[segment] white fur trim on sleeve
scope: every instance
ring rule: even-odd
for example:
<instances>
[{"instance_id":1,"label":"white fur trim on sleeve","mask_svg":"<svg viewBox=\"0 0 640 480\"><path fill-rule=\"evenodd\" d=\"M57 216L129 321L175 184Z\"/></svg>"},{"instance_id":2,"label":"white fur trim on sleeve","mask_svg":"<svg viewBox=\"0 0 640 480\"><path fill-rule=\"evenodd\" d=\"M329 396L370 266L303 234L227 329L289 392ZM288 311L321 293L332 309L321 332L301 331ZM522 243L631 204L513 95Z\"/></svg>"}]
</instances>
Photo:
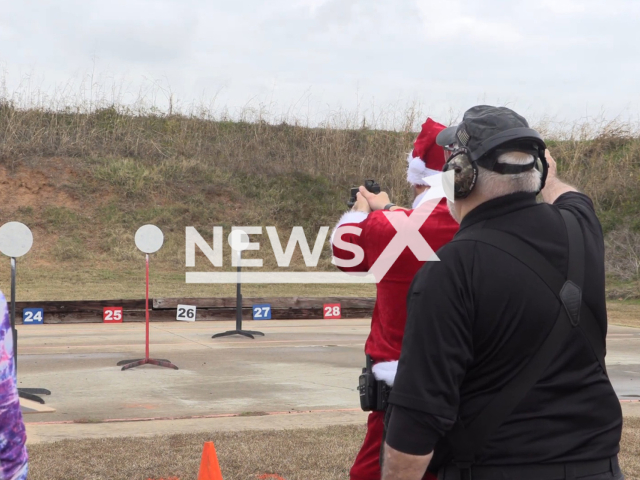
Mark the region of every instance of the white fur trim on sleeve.
<instances>
[{"instance_id":1,"label":"white fur trim on sleeve","mask_svg":"<svg viewBox=\"0 0 640 480\"><path fill-rule=\"evenodd\" d=\"M388 385L392 387L394 383L398 365L398 361L391 361L389 362L383 362L377 363L373 366L372 370L375 378L380 381L384 381Z\"/></svg>"},{"instance_id":2,"label":"white fur trim on sleeve","mask_svg":"<svg viewBox=\"0 0 640 480\"><path fill-rule=\"evenodd\" d=\"M368 213L359 211L349 211L344 213L338 222L335 228L337 228L342 225L349 223L359 223L363 221L368 217Z\"/></svg>"},{"instance_id":3,"label":"white fur trim on sleeve","mask_svg":"<svg viewBox=\"0 0 640 480\"><path fill-rule=\"evenodd\" d=\"M415 198L412 204L412 209L415 209L422 204L422 201L423 199L426 195L428 191L428 189L427 189Z\"/></svg>"},{"instance_id":4,"label":"white fur trim on sleeve","mask_svg":"<svg viewBox=\"0 0 640 480\"><path fill-rule=\"evenodd\" d=\"M357 211L348 211L342 215L335 227L332 233L330 241L332 245L334 240L335 234L338 227L345 224L361 223L363 221L368 217L368 213Z\"/></svg>"},{"instance_id":5,"label":"white fur trim on sleeve","mask_svg":"<svg viewBox=\"0 0 640 480\"><path fill-rule=\"evenodd\" d=\"M408 164L407 175L407 180L410 184L415 185L427 185L423 178L440 173L439 171L427 168L423 160L418 157L413 157L412 153L409 153L407 160Z\"/></svg>"}]
</instances>

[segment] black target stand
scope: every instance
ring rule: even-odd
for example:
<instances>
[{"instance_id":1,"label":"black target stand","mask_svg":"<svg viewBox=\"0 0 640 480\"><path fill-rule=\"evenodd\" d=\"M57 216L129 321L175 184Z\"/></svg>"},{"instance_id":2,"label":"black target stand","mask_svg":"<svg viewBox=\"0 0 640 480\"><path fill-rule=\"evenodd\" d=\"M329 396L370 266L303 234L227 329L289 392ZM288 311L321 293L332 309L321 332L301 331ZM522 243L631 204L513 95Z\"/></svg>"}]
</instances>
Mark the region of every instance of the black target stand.
<instances>
[{"instance_id":1,"label":"black target stand","mask_svg":"<svg viewBox=\"0 0 640 480\"><path fill-rule=\"evenodd\" d=\"M16 302L16 259L11 256L11 310L10 314L11 326L13 337L14 359L14 365L16 382L17 384L18 360L18 332L15 326ZM38 395L51 395L51 391L43 388L18 388L19 397L37 402L45 405L45 401Z\"/></svg>"},{"instance_id":2,"label":"black target stand","mask_svg":"<svg viewBox=\"0 0 640 480\"><path fill-rule=\"evenodd\" d=\"M238 250L237 282L236 285L236 326L235 330L226 331L226 332L215 334L211 338L217 338L235 335L240 335L249 338L254 339L254 336L265 336L264 333L258 331L242 330L242 304L241 281L241 251Z\"/></svg>"}]
</instances>

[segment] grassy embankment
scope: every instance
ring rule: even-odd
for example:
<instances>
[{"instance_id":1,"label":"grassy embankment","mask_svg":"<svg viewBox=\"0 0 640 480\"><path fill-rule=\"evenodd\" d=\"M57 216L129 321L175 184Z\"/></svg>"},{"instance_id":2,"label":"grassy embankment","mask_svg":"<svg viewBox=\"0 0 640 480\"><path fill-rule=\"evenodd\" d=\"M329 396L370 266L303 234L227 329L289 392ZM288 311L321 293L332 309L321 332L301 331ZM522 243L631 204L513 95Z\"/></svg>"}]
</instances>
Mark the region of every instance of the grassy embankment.
<instances>
[{"instance_id":1,"label":"grassy embankment","mask_svg":"<svg viewBox=\"0 0 640 480\"><path fill-rule=\"evenodd\" d=\"M202 296L233 295L234 286L185 285L184 227L193 225L210 243L213 225L222 225L228 234L232 225L276 225L284 245L293 226L303 226L312 246L320 226L332 226L343 211L349 187L367 178L376 178L395 202L406 205L409 201L405 180L405 153L411 149L413 120L409 114L406 128L390 131L362 128L340 129L329 126L311 129L298 126L219 121L176 115L133 115L112 107L89 114L16 109L6 102L0 104L0 222L19 220L32 227L35 239L33 250L19 262L19 300L137 298L143 296L143 255L134 247L133 236L138 226L153 222L165 232L165 246L152 260L152 296ZM608 288L610 299L640 298L640 138L624 126L608 125L590 133L582 129L554 134L558 140L549 142L562 175L592 196L606 232ZM273 286L247 285L244 295L373 295L374 286L288 285ZM266 231L259 251L268 269L275 267ZM9 261L0 263L0 288L8 292ZM332 270L327 241L318 268ZM213 269L203 255L197 255L195 271ZM292 269L304 268L299 250L293 257ZM227 250L225 264L231 269Z\"/></svg>"}]
</instances>

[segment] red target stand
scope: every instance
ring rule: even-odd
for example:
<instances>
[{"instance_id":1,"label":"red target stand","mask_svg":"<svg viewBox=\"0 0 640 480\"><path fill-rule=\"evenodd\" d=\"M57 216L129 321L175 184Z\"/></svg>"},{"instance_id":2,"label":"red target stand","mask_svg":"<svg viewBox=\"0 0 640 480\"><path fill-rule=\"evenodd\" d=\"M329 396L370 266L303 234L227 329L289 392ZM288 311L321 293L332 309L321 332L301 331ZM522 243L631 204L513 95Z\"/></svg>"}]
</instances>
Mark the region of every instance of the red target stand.
<instances>
[{"instance_id":1,"label":"red target stand","mask_svg":"<svg viewBox=\"0 0 640 480\"><path fill-rule=\"evenodd\" d=\"M149 254L157 252L162 246L164 239L162 231L156 225L144 225L137 230L135 237L135 242L138 249L145 253L146 257L146 286L145 309L146 332L145 353L145 358L139 359L121 361L116 364L123 367L121 370L127 370L135 367L149 364L173 369L177 370L179 368L168 360L164 359L154 359L149 357L149 259Z\"/></svg>"}]
</instances>

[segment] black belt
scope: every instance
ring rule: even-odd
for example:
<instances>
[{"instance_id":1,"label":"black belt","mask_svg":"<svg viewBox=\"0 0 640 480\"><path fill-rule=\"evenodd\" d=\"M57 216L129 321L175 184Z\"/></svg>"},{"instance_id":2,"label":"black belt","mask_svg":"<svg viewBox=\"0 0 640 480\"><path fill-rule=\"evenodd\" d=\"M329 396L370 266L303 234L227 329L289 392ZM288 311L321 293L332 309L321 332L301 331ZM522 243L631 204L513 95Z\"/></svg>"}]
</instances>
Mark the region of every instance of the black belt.
<instances>
[{"instance_id":1,"label":"black belt","mask_svg":"<svg viewBox=\"0 0 640 480\"><path fill-rule=\"evenodd\" d=\"M462 469L456 466L446 466L439 470L438 480L564 480L570 480L610 472L614 474L620 473L618 458L615 456L607 459L593 461L562 464L509 465L505 466L486 466L478 465Z\"/></svg>"}]
</instances>

